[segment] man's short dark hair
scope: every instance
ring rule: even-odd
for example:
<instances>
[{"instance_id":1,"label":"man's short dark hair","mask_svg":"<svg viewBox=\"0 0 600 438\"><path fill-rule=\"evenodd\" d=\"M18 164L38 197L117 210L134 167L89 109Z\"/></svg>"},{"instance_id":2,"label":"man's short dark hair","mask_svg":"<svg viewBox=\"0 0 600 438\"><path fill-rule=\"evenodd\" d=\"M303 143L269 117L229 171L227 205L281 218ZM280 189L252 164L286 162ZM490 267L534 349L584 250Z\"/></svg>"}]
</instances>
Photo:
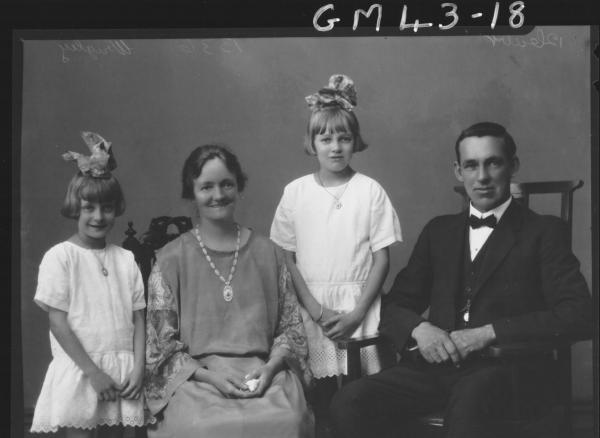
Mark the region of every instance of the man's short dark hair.
<instances>
[{"instance_id":1,"label":"man's short dark hair","mask_svg":"<svg viewBox=\"0 0 600 438\"><path fill-rule=\"evenodd\" d=\"M503 139L504 150L508 159L512 159L516 154L516 145L512 137L502 125L492 122L479 122L467 128L461 132L455 144L456 161L460 163L460 158L459 145L462 140L468 137L479 137L490 136Z\"/></svg>"}]
</instances>

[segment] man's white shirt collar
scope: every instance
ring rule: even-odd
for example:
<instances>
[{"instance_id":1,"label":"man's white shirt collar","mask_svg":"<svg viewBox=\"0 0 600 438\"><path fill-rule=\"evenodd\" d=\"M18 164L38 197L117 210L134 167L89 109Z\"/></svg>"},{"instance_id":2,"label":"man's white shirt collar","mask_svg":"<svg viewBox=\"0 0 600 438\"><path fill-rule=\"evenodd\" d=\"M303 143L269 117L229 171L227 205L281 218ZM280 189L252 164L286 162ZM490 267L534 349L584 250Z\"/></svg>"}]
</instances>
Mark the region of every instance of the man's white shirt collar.
<instances>
[{"instance_id":1,"label":"man's white shirt collar","mask_svg":"<svg viewBox=\"0 0 600 438\"><path fill-rule=\"evenodd\" d=\"M474 207L472 203L470 203L470 211L469 213L477 217L482 219L487 217L493 214L496 218L497 222L499 222L502 216L512 201L512 196L508 196L510 197L503 203L495 208L484 213L480 212Z\"/></svg>"},{"instance_id":2,"label":"man's white shirt collar","mask_svg":"<svg viewBox=\"0 0 600 438\"><path fill-rule=\"evenodd\" d=\"M476 229L469 227L469 241L471 260L474 260L476 256L491 234L493 230L491 227L483 226ZM470 213L479 218L485 218L491 215L495 215L497 222L498 222L512 201L512 197L509 197L509 199L497 207L484 213L481 213L470 204Z\"/></svg>"}]
</instances>

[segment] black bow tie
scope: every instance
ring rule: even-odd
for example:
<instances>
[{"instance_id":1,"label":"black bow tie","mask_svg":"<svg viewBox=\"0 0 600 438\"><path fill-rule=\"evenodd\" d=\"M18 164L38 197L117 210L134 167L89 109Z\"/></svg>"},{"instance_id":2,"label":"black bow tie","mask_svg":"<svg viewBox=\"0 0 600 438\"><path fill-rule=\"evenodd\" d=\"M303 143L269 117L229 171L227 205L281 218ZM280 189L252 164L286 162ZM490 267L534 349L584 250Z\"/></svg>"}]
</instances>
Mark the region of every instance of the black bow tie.
<instances>
[{"instance_id":1,"label":"black bow tie","mask_svg":"<svg viewBox=\"0 0 600 438\"><path fill-rule=\"evenodd\" d=\"M479 218L473 215L469 215L469 225L474 229L481 228L479 227L486 226L492 228L496 226L497 222L496 218L493 214L491 215L490 215L485 218Z\"/></svg>"}]
</instances>

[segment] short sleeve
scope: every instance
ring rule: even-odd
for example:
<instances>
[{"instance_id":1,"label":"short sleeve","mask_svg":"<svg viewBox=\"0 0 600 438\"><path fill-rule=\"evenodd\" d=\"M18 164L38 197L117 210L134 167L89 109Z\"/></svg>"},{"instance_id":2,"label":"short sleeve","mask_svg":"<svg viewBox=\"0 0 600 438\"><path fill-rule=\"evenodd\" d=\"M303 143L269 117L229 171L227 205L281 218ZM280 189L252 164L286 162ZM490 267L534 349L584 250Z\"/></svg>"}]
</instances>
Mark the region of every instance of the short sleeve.
<instances>
[{"instance_id":1,"label":"short sleeve","mask_svg":"<svg viewBox=\"0 0 600 438\"><path fill-rule=\"evenodd\" d=\"M391 202L384 189L378 184L374 182L371 192L370 232L370 239L371 251L374 252L386 247L396 242L402 241L402 237L400 223L396 212Z\"/></svg>"},{"instance_id":2,"label":"short sleeve","mask_svg":"<svg viewBox=\"0 0 600 438\"><path fill-rule=\"evenodd\" d=\"M146 306L144 295L144 287L141 273L137 264L134 257L132 255L131 259L132 283L132 301L133 305L132 307L133 311L144 309Z\"/></svg>"},{"instance_id":3,"label":"short sleeve","mask_svg":"<svg viewBox=\"0 0 600 438\"><path fill-rule=\"evenodd\" d=\"M284 249L289 251L296 252L296 236L295 231L293 209L294 201L288 185L284 190L282 197L277 207L271 227L270 234L271 240Z\"/></svg>"},{"instance_id":4,"label":"short sleeve","mask_svg":"<svg viewBox=\"0 0 600 438\"><path fill-rule=\"evenodd\" d=\"M40 306L43 310L48 311L50 307L68 312L70 305L70 290L69 263L65 252L58 247L52 247L44 256L40 264L38 275L38 281L36 291L34 298L34 302Z\"/></svg>"}]
</instances>

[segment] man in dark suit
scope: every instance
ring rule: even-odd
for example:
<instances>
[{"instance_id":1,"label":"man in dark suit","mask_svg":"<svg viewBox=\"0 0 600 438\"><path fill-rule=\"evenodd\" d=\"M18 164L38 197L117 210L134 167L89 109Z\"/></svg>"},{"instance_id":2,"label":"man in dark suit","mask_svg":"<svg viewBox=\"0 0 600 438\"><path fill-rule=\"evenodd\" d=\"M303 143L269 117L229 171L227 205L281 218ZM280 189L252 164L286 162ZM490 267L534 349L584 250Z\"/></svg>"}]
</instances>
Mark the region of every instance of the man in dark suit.
<instances>
[{"instance_id":1,"label":"man in dark suit","mask_svg":"<svg viewBox=\"0 0 600 438\"><path fill-rule=\"evenodd\" d=\"M454 164L456 177L463 183L470 202L469 209L459 214L436 217L427 224L420 235L407 265L397 276L390 292L384 299L379 332L391 341L402 357L398 364L375 375L364 377L345 386L335 395L331 407L333 425L338 437L380 437L390 430L405 431L412 418L444 407L446 438L488 438L496 432L491 422L507 403L508 374L505 366L484 357L481 353L488 345L566 336L575 339L589 337L592 329L592 305L587 285L579 270L579 264L569 247L566 225L557 217L537 215L510 196L510 180L519 167L514 140L501 125L485 122L473 125L462 132L455 144L457 160ZM421 315L429 308L428 317ZM543 365L534 371L543 372Z\"/></svg>"}]
</instances>

